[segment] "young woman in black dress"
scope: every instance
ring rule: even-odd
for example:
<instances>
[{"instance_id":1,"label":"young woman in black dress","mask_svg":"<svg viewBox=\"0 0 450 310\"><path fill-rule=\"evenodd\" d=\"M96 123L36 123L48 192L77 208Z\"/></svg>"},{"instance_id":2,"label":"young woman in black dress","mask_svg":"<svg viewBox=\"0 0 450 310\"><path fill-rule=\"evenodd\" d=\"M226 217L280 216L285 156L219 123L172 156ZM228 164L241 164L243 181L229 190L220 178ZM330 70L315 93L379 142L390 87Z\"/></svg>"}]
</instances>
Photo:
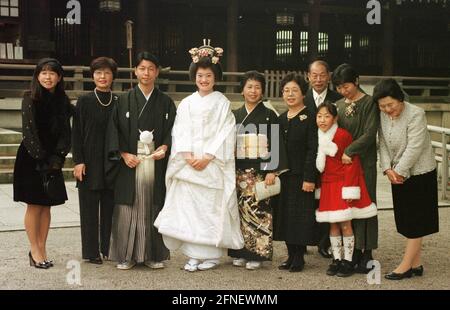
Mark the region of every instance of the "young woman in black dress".
<instances>
[{"instance_id":1,"label":"young woman in black dress","mask_svg":"<svg viewBox=\"0 0 450 310\"><path fill-rule=\"evenodd\" d=\"M14 170L14 201L20 201L27 204L27 210L25 216L25 226L30 244L29 260L31 266L44 269L50 268L53 264L47 257L46 244L51 218L50 207L63 204L67 199L67 194L62 178L62 169L66 156L71 148L71 137L70 118L72 114L72 107L64 90L63 71L61 64L56 59L44 58L39 61L34 72L31 84L31 90L26 92L22 104L22 110L23 140L18 150ZM51 195L44 189L44 179L50 177L61 180L60 185L56 191L52 191Z\"/></svg>"}]
</instances>

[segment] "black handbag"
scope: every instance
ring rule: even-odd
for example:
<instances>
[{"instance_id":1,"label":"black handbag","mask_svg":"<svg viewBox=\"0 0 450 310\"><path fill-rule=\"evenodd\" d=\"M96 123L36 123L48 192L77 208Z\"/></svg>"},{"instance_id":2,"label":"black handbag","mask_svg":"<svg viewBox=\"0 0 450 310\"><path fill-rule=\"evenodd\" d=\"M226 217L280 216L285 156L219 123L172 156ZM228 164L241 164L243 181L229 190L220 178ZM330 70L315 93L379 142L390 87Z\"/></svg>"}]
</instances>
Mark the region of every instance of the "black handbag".
<instances>
[{"instance_id":1,"label":"black handbag","mask_svg":"<svg viewBox=\"0 0 450 310\"><path fill-rule=\"evenodd\" d=\"M50 200L55 201L66 201L66 190L63 175L61 171L56 171L58 172L47 173L43 175L43 185L44 191Z\"/></svg>"}]
</instances>

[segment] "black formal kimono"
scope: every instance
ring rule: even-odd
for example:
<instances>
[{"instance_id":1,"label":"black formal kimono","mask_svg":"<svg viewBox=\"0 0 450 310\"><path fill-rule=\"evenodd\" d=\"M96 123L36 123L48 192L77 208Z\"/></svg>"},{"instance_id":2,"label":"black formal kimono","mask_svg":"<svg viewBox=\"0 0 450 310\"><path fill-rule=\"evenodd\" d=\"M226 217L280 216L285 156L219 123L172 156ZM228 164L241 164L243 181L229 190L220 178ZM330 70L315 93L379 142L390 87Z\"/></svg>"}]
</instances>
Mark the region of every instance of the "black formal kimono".
<instances>
[{"instance_id":1,"label":"black formal kimono","mask_svg":"<svg viewBox=\"0 0 450 310\"><path fill-rule=\"evenodd\" d=\"M259 201L255 199L254 183L264 181L267 173L284 171L287 167L287 161L284 143L277 115L270 109L261 102L248 114L245 105L234 112L237 125L238 144L237 148L241 147L240 142L244 142L244 134L254 134L254 137L261 134L267 136L267 151L270 151L270 158L263 158L264 154L256 154L250 158L248 153L237 151L236 168L238 204L241 223L241 229L245 244L243 249L239 250L229 250L229 255L236 258L243 258L250 261L258 261L271 260L273 251L272 243L273 237L273 216L272 218L274 200L276 202L277 196L270 197L264 200Z\"/></svg>"},{"instance_id":2,"label":"black formal kimono","mask_svg":"<svg viewBox=\"0 0 450 310\"><path fill-rule=\"evenodd\" d=\"M61 192L57 193L58 198L50 198L44 190L43 181L43 175L53 174L62 177L62 169L66 156L70 150L71 144L71 135L70 118L73 113L73 108L69 100L65 94L58 96L43 89L43 94L41 99L37 101L32 100L29 93L25 94L22 104L22 117L23 139L19 147L16 158L14 169L14 179L13 183L14 195L14 201L20 201L29 204L45 206L52 206L64 204L67 199L67 194L64 186Z\"/></svg>"},{"instance_id":3,"label":"black formal kimono","mask_svg":"<svg viewBox=\"0 0 450 310\"><path fill-rule=\"evenodd\" d=\"M77 180L78 192L79 196L82 251L82 258L87 259L100 257L100 253L104 256L109 256L112 216L114 204L114 191L106 185L104 169L106 128L113 108L118 101L118 97L110 92L103 92L97 91L99 101L93 92L80 97L77 102L72 130L73 158L75 165L82 164L86 165L86 174L81 182Z\"/></svg>"},{"instance_id":4,"label":"black formal kimono","mask_svg":"<svg viewBox=\"0 0 450 310\"><path fill-rule=\"evenodd\" d=\"M288 165L289 171L285 173L281 176L282 182L280 202L274 210L274 240L284 241L288 244L303 246L312 245L316 245L318 240L318 226L315 217L315 211L317 206L314 196L314 192L306 192L302 191L302 186L303 182L307 182L316 183L316 179L318 174L315 165L318 143L317 129L315 117L310 113L308 108L306 107L291 119L287 119L287 112L283 113L279 118L287 151Z\"/></svg>"},{"instance_id":5,"label":"black formal kimono","mask_svg":"<svg viewBox=\"0 0 450 310\"><path fill-rule=\"evenodd\" d=\"M158 262L168 259L169 253L162 240L161 236L153 225L154 221L164 204L165 194L165 173L170 152L171 138L171 133L176 113L176 107L171 98L155 87L148 102L137 85L132 91L120 96L118 104L114 107L108 126L106 144L106 154L108 158L106 162L106 172L108 181L113 184L115 206L114 211L111 244L111 259L123 262L133 260L138 262L149 261ZM141 154L141 149L138 145L139 136L142 131L149 131L153 133L154 140L151 146L151 152L163 145L167 145L169 148L164 159L156 161ZM120 152L125 152L137 155L142 162L136 167L132 169L127 166L121 157Z\"/></svg>"}]
</instances>

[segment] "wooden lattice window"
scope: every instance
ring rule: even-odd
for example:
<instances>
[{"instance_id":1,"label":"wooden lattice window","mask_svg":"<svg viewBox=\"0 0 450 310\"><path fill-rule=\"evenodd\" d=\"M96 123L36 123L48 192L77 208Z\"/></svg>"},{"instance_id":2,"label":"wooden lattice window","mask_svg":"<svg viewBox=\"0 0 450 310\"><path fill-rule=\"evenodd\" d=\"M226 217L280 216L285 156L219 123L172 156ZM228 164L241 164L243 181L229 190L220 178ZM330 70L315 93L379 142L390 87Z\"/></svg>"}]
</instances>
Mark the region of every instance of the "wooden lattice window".
<instances>
[{"instance_id":1,"label":"wooden lattice window","mask_svg":"<svg viewBox=\"0 0 450 310\"><path fill-rule=\"evenodd\" d=\"M0 16L9 17L19 17L19 0L0 0Z\"/></svg>"}]
</instances>

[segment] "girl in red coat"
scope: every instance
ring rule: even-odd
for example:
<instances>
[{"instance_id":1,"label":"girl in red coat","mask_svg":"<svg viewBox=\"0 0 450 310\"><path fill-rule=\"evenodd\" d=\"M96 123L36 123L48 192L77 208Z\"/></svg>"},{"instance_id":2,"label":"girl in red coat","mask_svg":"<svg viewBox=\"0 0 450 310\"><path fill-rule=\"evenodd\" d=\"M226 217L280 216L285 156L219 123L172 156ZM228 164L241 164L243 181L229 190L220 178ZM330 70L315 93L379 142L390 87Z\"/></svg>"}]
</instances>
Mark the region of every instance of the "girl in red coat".
<instances>
[{"instance_id":1,"label":"girl in red coat","mask_svg":"<svg viewBox=\"0 0 450 310\"><path fill-rule=\"evenodd\" d=\"M330 222L330 238L333 256L333 261L327 271L327 275L345 277L353 274L352 258L354 249L354 239L351 220L371 217L377 214L376 206L372 202L366 188L362 167L358 156L353 156L351 164L344 165L340 159L346 147L352 143L352 136L347 130L337 127L337 108L329 102L325 102L318 107L317 119L319 142L318 153L316 161L316 168L321 172L320 185L316 192L320 199L319 207L316 213L316 222Z\"/></svg>"}]
</instances>

